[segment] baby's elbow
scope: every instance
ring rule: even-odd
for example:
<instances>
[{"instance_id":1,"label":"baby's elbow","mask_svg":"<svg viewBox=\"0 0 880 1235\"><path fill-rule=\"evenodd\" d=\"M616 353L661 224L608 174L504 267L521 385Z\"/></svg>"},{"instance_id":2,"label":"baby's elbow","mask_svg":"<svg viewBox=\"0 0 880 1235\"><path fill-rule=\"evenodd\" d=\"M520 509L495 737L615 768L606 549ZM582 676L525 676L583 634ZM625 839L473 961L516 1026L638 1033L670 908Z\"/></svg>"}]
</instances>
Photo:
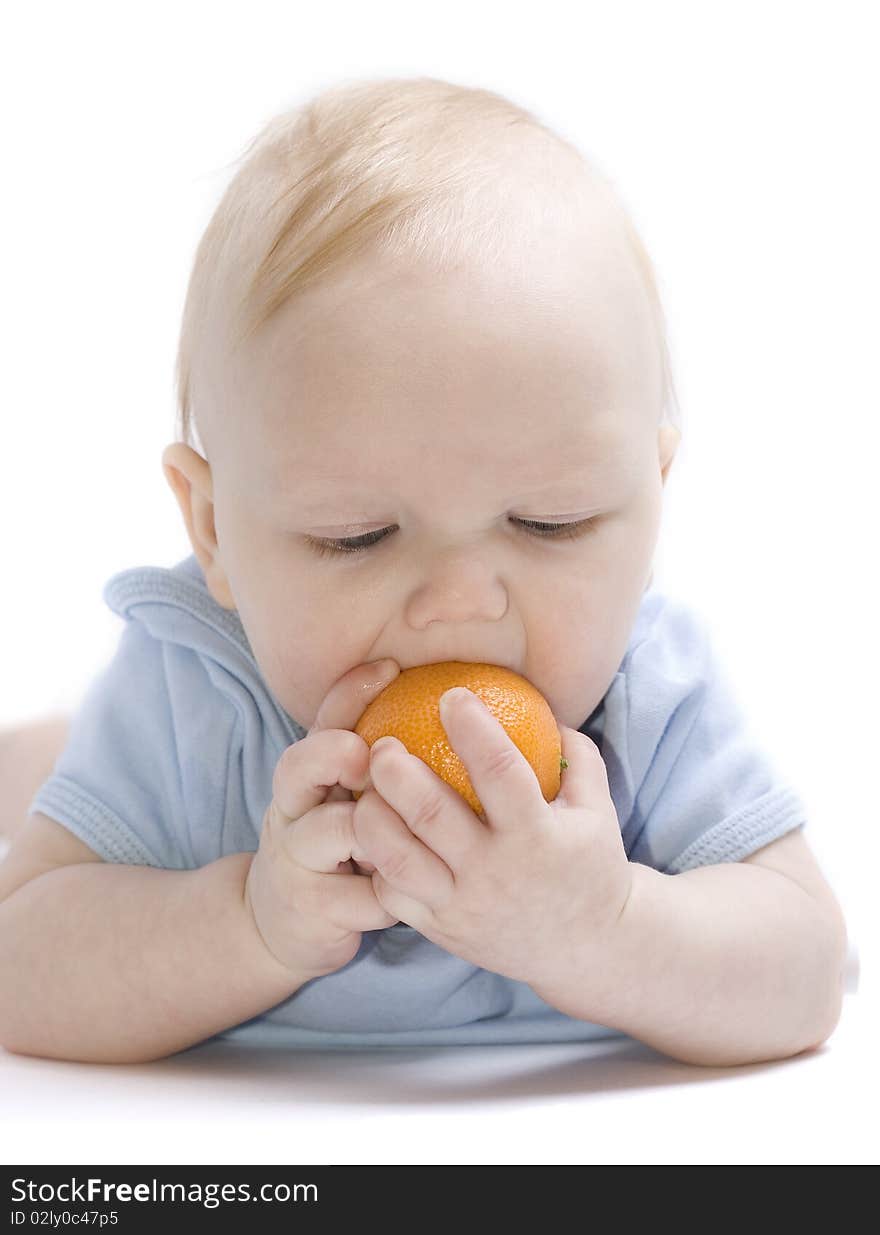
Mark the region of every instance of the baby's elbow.
<instances>
[{"instance_id":1,"label":"baby's elbow","mask_svg":"<svg viewBox=\"0 0 880 1235\"><path fill-rule=\"evenodd\" d=\"M843 1009L844 995L847 988L850 958L853 952L850 943L845 918L838 905L825 906L822 941L825 946L826 963L821 969L822 977L817 1020L818 1032L814 1031L805 1050L816 1050L829 1040L839 1025Z\"/></svg>"},{"instance_id":2,"label":"baby's elbow","mask_svg":"<svg viewBox=\"0 0 880 1235\"><path fill-rule=\"evenodd\" d=\"M96 1045L79 1049L74 1046L55 1045L45 1042L28 1041L0 1028L0 1048L9 1055L27 1058L76 1063L132 1065L151 1063L166 1058L175 1052L138 1049L121 1045Z\"/></svg>"}]
</instances>

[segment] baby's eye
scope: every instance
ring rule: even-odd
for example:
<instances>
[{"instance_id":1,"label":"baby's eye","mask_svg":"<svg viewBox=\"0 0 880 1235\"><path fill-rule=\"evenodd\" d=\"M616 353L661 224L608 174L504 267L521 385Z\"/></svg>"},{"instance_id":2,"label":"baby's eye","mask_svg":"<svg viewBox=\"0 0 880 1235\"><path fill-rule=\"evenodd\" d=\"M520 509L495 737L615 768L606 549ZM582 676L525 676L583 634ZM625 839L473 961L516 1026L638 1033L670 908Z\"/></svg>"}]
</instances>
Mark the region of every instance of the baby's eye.
<instances>
[{"instance_id":1,"label":"baby's eye","mask_svg":"<svg viewBox=\"0 0 880 1235\"><path fill-rule=\"evenodd\" d=\"M306 543L320 556L352 554L362 551L386 538L397 527L389 527L365 534L359 537L342 539L322 539L305 536ZM597 515L584 520L560 524L521 519L511 519L514 523L528 530L529 534L540 538L575 539L592 530L597 522Z\"/></svg>"}]
</instances>

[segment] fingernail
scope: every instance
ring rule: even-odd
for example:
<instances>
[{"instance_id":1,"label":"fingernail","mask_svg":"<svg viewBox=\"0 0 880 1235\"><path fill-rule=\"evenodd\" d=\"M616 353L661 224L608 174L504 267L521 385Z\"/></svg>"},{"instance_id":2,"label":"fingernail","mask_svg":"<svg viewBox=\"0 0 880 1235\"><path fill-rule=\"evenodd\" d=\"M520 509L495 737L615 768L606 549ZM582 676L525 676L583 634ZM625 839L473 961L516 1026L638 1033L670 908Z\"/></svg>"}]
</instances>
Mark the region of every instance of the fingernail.
<instances>
[{"instance_id":1,"label":"fingernail","mask_svg":"<svg viewBox=\"0 0 880 1235\"><path fill-rule=\"evenodd\" d=\"M455 687L449 689L442 694L439 700L439 709L442 717L446 715L449 708L460 706L461 701L467 698L474 698L473 692L464 687Z\"/></svg>"},{"instance_id":2,"label":"fingernail","mask_svg":"<svg viewBox=\"0 0 880 1235\"><path fill-rule=\"evenodd\" d=\"M377 750L396 747L401 747L402 745L398 740L390 736L384 736L372 744L371 751L376 752Z\"/></svg>"},{"instance_id":3,"label":"fingernail","mask_svg":"<svg viewBox=\"0 0 880 1235\"><path fill-rule=\"evenodd\" d=\"M373 672L370 680L364 684L363 689L368 691L381 686L386 686L398 675L398 667L395 661L389 660L376 661L367 665Z\"/></svg>"},{"instance_id":4,"label":"fingernail","mask_svg":"<svg viewBox=\"0 0 880 1235\"><path fill-rule=\"evenodd\" d=\"M397 664L392 658L384 658L372 663L368 666L381 675L385 675L397 671Z\"/></svg>"}]
</instances>

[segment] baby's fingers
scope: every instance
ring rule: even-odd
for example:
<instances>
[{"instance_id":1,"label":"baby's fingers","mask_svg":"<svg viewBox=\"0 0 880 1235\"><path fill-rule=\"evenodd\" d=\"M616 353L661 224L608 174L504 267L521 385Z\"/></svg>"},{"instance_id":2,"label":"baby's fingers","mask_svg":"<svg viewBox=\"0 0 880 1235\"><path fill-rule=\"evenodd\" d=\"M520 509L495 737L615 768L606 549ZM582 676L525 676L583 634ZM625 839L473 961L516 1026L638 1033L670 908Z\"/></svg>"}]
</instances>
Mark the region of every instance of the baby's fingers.
<instances>
[{"instance_id":1,"label":"baby's fingers","mask_svg":"<svg viewBox=\"0 0 880 1235\"><path fill-rule=\"evenodd\" d=\"M401 672L398 663L391 658L355 666L334 683L321 704L307 737L325 730L353 730L367 706ZM348 789L338 784L330 788L327 797L327 801L352 800Z\"/></svg>"},{"instance_id":2,"label":"baby's fingers","mask_svg":"<svg viewBox=\"0 0 880 1235\"><path fill-rule=\"evenodd\" d=\"M321 804L295 821L287 822L279 838L280 846L286 857L298 865L316 873L336 873L341 865L356 857L358 853L353 824L353 816L356 803L352 801L336 801Z\"/></svg>"},{"instance_id":3,"label":"baby's fingers","mask_svg":"<svg viewBox=\"0 0 880 1235\"><path fill-rule=\"evenodd\" d=\"M300 906L316 917L320 915L324 919L347 931L356 932L382 929L395 925L398 920L385 910L376 897L371 878L365 875L349 874L315 876L310 893L306 893L306 903Z\"/></svg>"},{"instance_id":4,"label":"baby's fingers","mask_svg":"<svg viewBox=\"0 0 880 1235\"><path fill-rule=\"evenodd\" d=\"M278 825L297 819L327 799L329 789L338 784L345 789L363 791L369 783L369 747L361 737L347 730L323 730L307 736L286 749L276 765L272 785L273 799L269 810L274 824Z\"/></svg>"}]
</instances>

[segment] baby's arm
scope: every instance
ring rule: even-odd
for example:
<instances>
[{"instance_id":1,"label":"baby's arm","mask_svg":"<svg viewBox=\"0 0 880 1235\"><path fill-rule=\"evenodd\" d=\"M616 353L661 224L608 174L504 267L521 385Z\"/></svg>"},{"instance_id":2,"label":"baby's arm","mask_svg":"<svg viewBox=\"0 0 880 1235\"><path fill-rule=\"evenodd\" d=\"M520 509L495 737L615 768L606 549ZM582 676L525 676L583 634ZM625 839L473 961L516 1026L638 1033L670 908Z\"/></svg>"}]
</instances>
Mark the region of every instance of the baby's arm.
<instances>
[{"instance_id":1,"label":"baby's arm","mask_svg":"<svg viewBox=\"0 0 880 1235\"><path fill-rule=\"evenodd\" d=\"M244 900L244 886L254 854L233 854L197 870L179 871L106 863L62 826L45 816L33 815L21 830L0 870L0 1041L8 1050L22 1054L100 1062L140 1062L174 1053L265 1010L292 994L306 980L277 961L263 943Z\"/></svg>"},{"instance_id":2,"label":"baby's arm","mask_svg":"<svg viewBox=\"0 0 880 1235\"><path fill-rule=\"evenodd\" d=\"M48 779L67 739L70 719L61 713L0 730L0 849L3 841L10 841L17 831L24 825L30 803L41 784Z\"/></svg>"},{"instance_id":3,"label":"baby's arm","mask_svg":"<svg viewBox=\"0 0 880 1235\"><path fill-rule=\"evenodd\" d=\"M307 736L286 749L278 760L257 854L234 853L194 870L172 870L105 862L71 832L43 814L32 815L0 865L0 1043L14 1053L101 1062L143 1062L172 1054L263 1012L289 997L305 982L342 968L358 951L363 930L381 929L397 921L378 904L368 875L356 873L352 792L369 786L369 747L351 728L368 703L400 669L393 662L382 672L374 665L356 666L331 687Z\"/></svg>"},{"instance_id":4,"label":"baby's arm","mask_svg":"<svg viewBox=\"0 0 880 1235\"><path fill-rule=\"evenodd\" d=\"M614 1027L683 1062L713 1066L727 1066L783 1058L820 1045L830 1036L839 1021L845 982L847 931L843 914L800 832L791 832L743 861L698 867L673 876L634 863L632 892L623 913L614 947L597 965L595 957L576 959L577 945L572 943L565 971L534 987L543 998L566 1013ZM584 1003L584 992L590 991L589 1006Z\"/></svg>"}]
</instances>

